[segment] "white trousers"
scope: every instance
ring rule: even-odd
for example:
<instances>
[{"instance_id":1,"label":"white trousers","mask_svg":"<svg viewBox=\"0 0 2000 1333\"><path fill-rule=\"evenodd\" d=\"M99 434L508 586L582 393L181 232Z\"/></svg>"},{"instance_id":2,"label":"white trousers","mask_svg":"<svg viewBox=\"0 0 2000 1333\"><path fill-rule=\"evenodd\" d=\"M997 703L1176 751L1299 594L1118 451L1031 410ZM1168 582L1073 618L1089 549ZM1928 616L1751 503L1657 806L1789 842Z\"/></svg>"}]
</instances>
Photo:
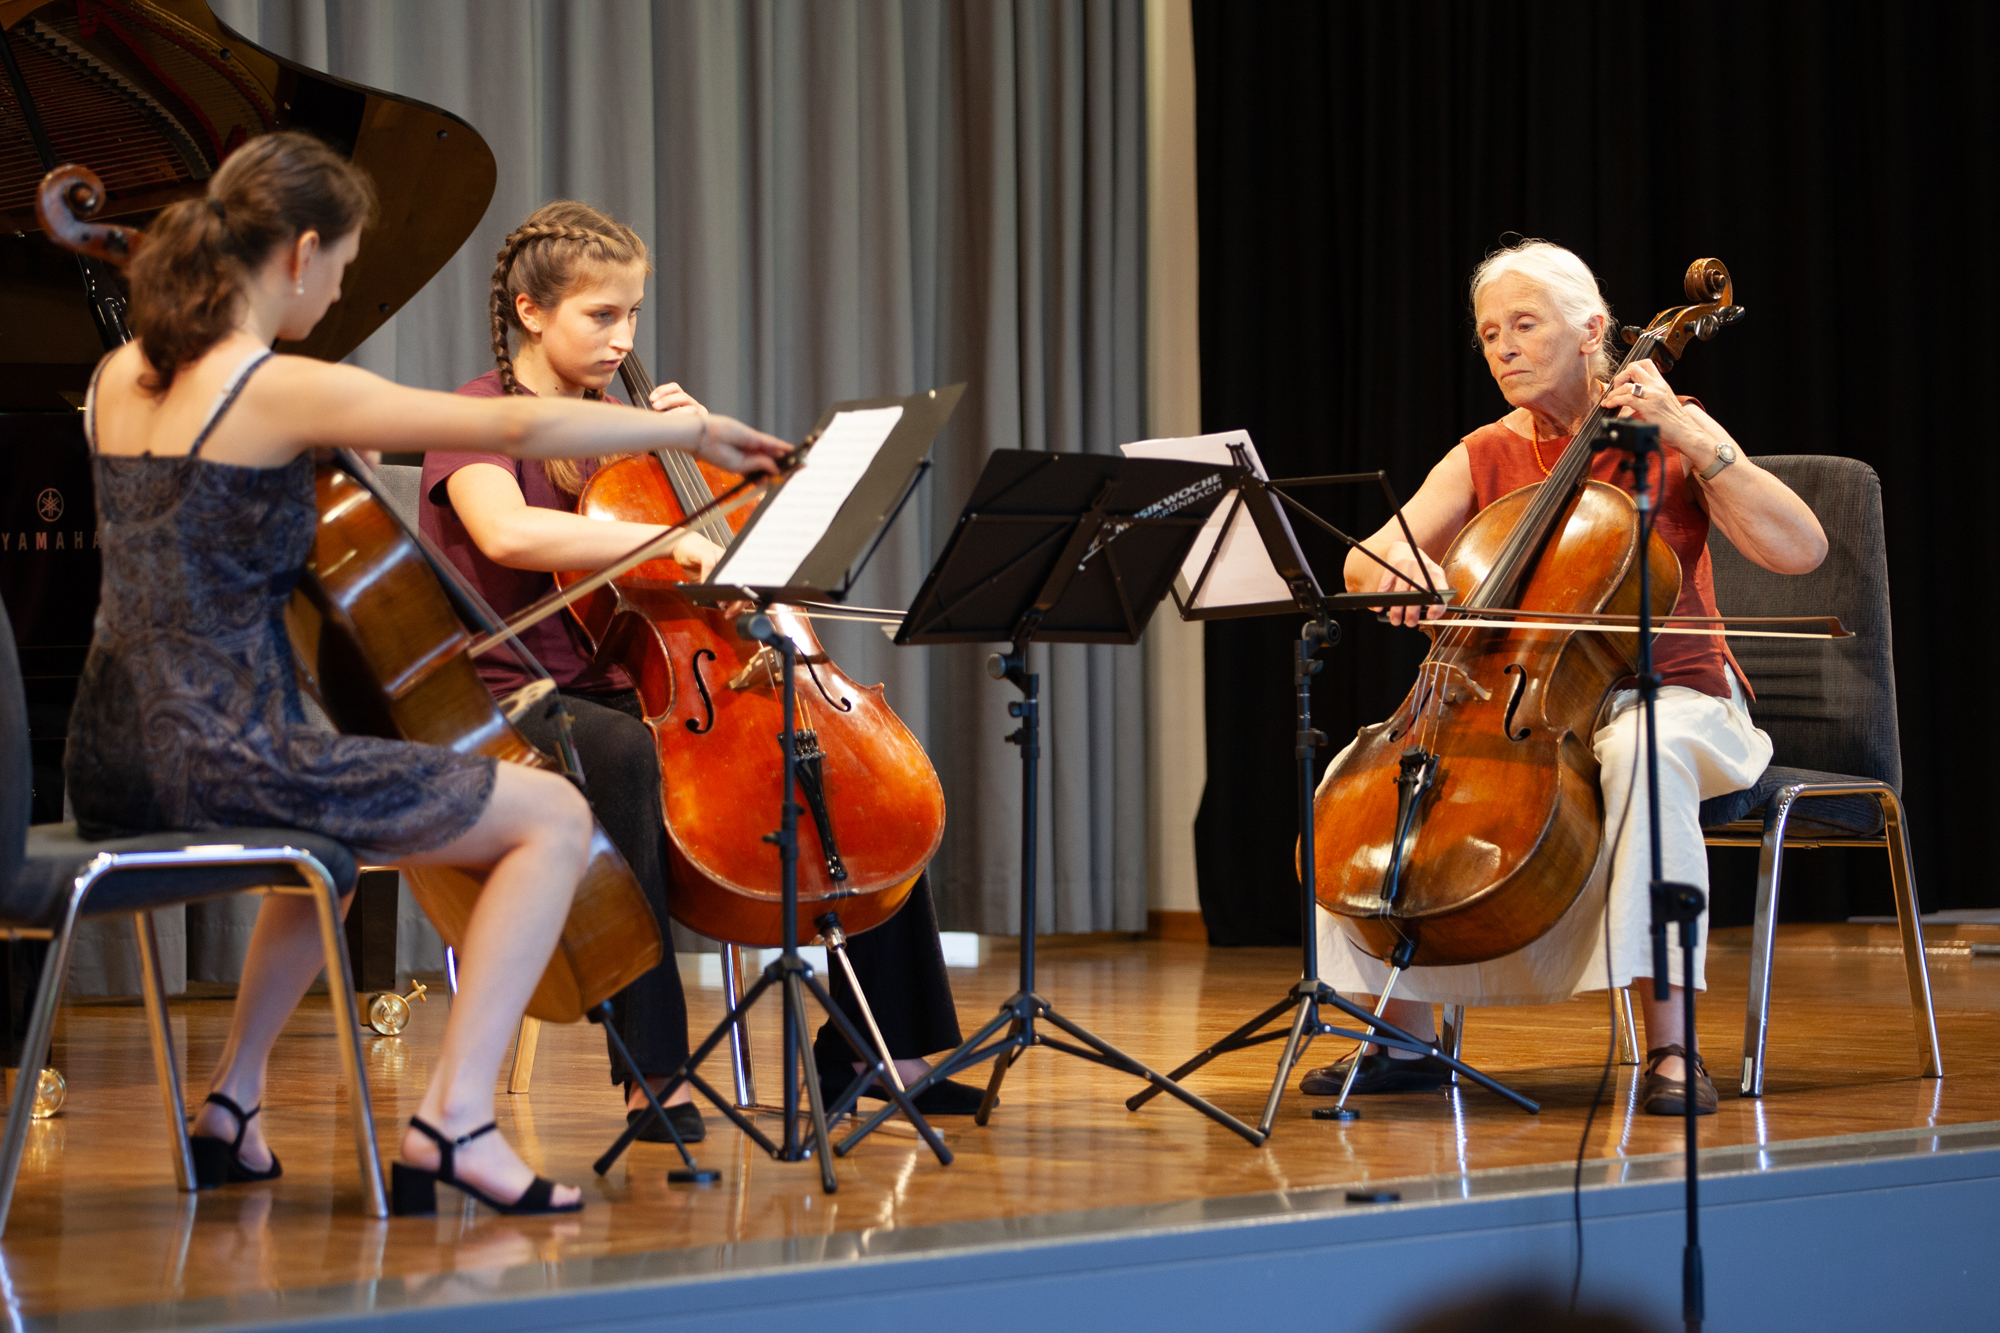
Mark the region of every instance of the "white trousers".
<instances>
[{"instance_id":1,"label":"white trousers","mask_svg":"<svg viewBox=\"0 0 2000 1333\"><path fill-rule=\"evenodd\" d=\"M1596 869L1577 901L1547 934L1512 954L1481 964L1411 969L1396 983L1395 998L1475 1006L1547 1004L1653 975L1650 928L1650 849L1640 707L1636 690L1615 695L1610 720L1593 736L1608 827ZM1665 686L1656 698L1663 879L1708 888L1708 864L1698 813L1700 801L1753 785L1771 760L1769 736L1752 724L1740 686L1731 672L1732 697L1726 701L1685 687ZM1389 967L1358 949L1334 916L1318 910L1321 979L1340 992L1378 994ZM1669 976L1673 985L1683 984L1678 929L1670 929ZM1695 986L1704 990L1707 919L1704 912L1695 959Z\"/></svg>"}]
</instances>

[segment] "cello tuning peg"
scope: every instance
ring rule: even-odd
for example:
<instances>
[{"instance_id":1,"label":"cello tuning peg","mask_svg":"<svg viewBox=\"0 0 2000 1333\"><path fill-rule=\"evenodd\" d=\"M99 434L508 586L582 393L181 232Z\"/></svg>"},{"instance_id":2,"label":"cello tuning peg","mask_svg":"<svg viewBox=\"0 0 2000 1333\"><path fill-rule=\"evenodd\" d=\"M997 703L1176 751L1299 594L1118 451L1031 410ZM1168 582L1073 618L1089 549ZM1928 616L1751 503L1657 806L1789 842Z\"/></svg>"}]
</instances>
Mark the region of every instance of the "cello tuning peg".
<instances>
[{"instance_id":1,"label":"cello tuning peg","mask_svg":"<svg viewBox=\"0 0 2000 1333\"><path fill-rule=\"evenodd\" d=\"M1620 331L1620 337L1629 346L1636 345L1640 335L1639 330L1633 326L1625 326Z\"/></svg>"},{"instance_id":2,"label":"cello tuning peg","mask_svg":"<svg viewBox=\"0 0 2000 1333\"><path fill-rule=\"evenodd\" d=\"M1723 308L1717 312L1715 317L1719 324L1726 325L1738 322L1746 313L1746 309L1740 306L1732 305Z\"/></svg>"}]
</instances>

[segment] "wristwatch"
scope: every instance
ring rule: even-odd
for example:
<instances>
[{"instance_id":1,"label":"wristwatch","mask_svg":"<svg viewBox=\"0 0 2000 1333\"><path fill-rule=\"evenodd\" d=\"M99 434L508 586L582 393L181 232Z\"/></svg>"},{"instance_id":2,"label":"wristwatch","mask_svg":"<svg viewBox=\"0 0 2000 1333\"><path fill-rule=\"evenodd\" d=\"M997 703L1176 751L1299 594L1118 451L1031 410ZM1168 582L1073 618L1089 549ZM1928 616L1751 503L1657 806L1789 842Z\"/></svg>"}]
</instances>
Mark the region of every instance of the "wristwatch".
<instances>
[{"instance_id":1,"label":"wristwatch","mask_svg":"<svg viewBox=\"0 0 2000 1333\"><path fill-rule=\"evenodd\" d=\"M1737 461L1738 457L1737 450L1730 444L1725 442L1717 445L1714 461L1705 469L1696 474L1703 482L1710 482L1724 469Z\"/></svg>"}]
</instances>

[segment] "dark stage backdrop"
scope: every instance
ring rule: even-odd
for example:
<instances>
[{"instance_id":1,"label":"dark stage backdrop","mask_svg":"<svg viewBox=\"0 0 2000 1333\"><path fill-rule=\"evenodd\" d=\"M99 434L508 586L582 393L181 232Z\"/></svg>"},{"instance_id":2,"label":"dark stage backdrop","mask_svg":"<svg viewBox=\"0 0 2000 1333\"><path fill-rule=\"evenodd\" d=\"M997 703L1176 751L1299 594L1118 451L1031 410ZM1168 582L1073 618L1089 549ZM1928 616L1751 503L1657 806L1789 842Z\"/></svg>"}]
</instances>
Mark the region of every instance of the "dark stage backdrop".
<instances>
[{"instance_id":1,"label":"dark stage backdrop","mask_svg":"<svg viewBox=\"0 0 2000 1333\"><path fill-rule=\"evenodd\" d=\"M1864 459L1883 476L1889 533L1902 739L1917 878L1926 908L2000 906L1991 857L1995 783L1983 756L2000 747L2000 725L1985 719L1996 646L2000 472L1993 425L2000 392L1988 331L2000 312L1999 149L1991 55L2000 45L1992 7L1788 4L1401 4L1195 0L1204 427L1249 429L1274 476L1385 467L1405 497L1459 437L1507 410L1474 350L1465 282L1482 255L1518 233L1568 244L1596 269L1617 317L1638 322L1681 299L1681 272L1699 255L1723 259L1749 317L1708 344L1693 344L1676 376L1754 453L1832 453ZM1203 909L1215 944L1273 943L1297 938L1289 642L1299 626L1290 617L1207 628L1208 785L1197 829ZM1337 746L1396 706L1420 657L1420 636L1353 616L1315 695L1320 724ZM1881 854L1816 852L1789 863L1786 916L1828 919L1891 910ZM1716 853L1716 924L1748 921L1754 853ZM1321 493L1329 517L1360 535L1383 521L1381 502ZM1315 551L1324 582L1339 584L1337 551Z\"/></svg>"}]
</instances>

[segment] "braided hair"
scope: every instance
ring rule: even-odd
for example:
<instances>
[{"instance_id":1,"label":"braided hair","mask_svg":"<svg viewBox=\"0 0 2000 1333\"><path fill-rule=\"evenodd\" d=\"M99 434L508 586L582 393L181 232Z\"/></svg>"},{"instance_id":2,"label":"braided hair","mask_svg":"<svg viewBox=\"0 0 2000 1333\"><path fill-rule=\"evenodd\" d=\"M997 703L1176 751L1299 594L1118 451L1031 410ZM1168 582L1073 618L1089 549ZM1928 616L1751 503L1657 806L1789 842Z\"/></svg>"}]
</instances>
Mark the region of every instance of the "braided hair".
<instances>
[{"instance_id":1,"label":"braided hair","mask_svg":"<svg viewBox=\"0 0 2000 1333\"><path fill-rule=\"evenodd\" d=\"M516 298L525 293L538 307L552 311L600 271L640 263L652 272L644 242L629 228L596 209L577 201L559 200L539 208L506 237L496 257L489 298L492 348L503 392L510 395L522 392L514 369L514 333L526 334L518 315ZM582 490L583 470L580 459L542 460L545 475L562 494L573 496ZM588 396L602 398L595 390Z\"/></svg>"}]
</instances>

